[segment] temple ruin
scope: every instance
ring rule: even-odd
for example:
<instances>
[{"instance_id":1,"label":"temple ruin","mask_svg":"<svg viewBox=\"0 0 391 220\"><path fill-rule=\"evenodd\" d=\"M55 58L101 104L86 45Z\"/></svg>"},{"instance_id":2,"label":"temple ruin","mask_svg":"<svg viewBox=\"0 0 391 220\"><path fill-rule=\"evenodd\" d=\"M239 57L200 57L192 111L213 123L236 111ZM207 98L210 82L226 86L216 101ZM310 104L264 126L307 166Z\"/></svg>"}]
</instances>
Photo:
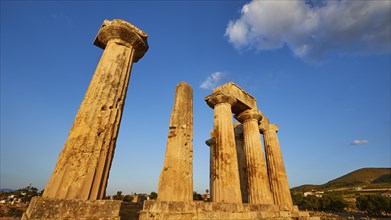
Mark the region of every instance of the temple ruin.
<instances>
[{"instance_id":1,"label":"temple ruin","mask_svg":"<svg viewBox=\"0 0 391 220\"><path fill-rule=\"evenodd\" d=\"M170 121L165 158L158 185L158 200L147 200L141 205L114 200L103 200L113 157L130 75L132 64L142 58L148 49L147 34L126 21L116 19L111 21L105 20L98 33L94 44L104 50L89 87L78 111L66 142L42 197L33 198L22 219L136 219L144 220L187 219L316 219L306 212L301 212L292 203L288 181L277 136L278 126L270 123L268 118L257 108L256 99L232 82L225 84L214 89L212 94L205 97L206 104L213 109L214 115L213 128L206 143L210 149L210 184L211 202L193 201L193 94L191 86L184 82L179 83L176 88L173 108Z\"/></svg>"},{"instance_id":2,"label":"temple ruin","mask_svg":"<svg viewBox=\"0 0 391 220\"><path fill-rule=\"evenodd\" d=\"M274 124L270 124L269 119L257 108L256 99L232 82L223 85L214 89L212 94L205 97L205 101L214 111L214 127L210 134L211 138L205 142L210 147L210 186L211 202L190 201L185 197L179 198L186 190L179 190L168 195L164 191L171 188L184 189L192 185L192 181L177 182L178 176L193 176L188 173L192 158L189 141L192 133L182 131L181 126L192 131L192 118L190 107L192 93L188 84L182 82L177 85L177 91L175 95L175 102L171 118L166 153L166 158L159 183L158 199L154 201L145 201L139 219L141 220L174 219L310 219L309 214L298 210L297 206L293 206L286 173L277 135L278 127ZM162 180L162 176L172 175L173 172L177 174L173 177ZM180 166L182 160L188 160L188 166ZM181 92L181 88L190 90L187 95ZM264 148L261 139L261 134L263 135ZM171 166L170 166L167 158L171 158ZM235 117L237 123L232 122ZM173 124L173 120L179 122ZM182 116L178 115L182 111ZM160 193L164 193L161 198Z\"/></svg>"}]
</instances>

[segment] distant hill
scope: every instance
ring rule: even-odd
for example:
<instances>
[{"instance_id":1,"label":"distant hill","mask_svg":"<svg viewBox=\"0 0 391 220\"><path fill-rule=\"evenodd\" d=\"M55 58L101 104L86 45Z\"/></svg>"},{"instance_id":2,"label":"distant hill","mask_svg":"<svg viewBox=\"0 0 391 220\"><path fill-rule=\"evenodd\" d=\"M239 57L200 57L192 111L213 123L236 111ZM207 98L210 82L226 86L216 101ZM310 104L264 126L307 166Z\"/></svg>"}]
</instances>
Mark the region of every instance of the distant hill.
<instances>
[{"instance_id":1,"label":"distant hill","mask_svg":"<svg viewBox=\"0 0 391 220\"><path fill-rule=\"evenodd\" d=\"M304 185L297 187L295 187L291 190L296 191L324 190L327 189L347 187L351 187L368 185L382 183L391 183L391 168L363 168L354 171L321 185Z\"/></svg>"},{"instance_id":2,"label":"distant hill","mask_svg":"<svg viewBox=\"0 0 391 220\"><path fill-rule=\"evenodd\" d=\"M12 192L17 190L12 189L2 188L1 190L0 188L0 192Z\"/></svg>"}]
</instances>

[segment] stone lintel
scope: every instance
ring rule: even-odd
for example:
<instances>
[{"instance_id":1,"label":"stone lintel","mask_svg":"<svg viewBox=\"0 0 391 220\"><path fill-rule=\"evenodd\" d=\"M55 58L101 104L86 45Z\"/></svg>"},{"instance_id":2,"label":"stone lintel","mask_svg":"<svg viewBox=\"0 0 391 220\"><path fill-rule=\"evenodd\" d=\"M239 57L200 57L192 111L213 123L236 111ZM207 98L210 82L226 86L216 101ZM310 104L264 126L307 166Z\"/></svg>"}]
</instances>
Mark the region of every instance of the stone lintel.
<instances>
[{"instance_id":1,"label":"stone lintel","mask_svg":"<svg viewBox=\"0 0 391 220\"><path fill-rule=\"evenodd\" d=\"M233 82L229 82L214 89L213 92L220 92L222 93L231 95L237 99L237 103L233 106L232 107L232 111L234 114L238 114L247 109L251 109L252 108L256 109L257 107L256 103L256 99Z\"/></svg>"},{"instance_id":2,"label":"stone lintel","mask_svg":"<svg viewBox=\"0 0 391 220\"><path fill-rule=\"evenodd\" d=\"M89 219L102 219L109 220L132 219L139 219L139 212L142 208L142 205L138 203L123 202L118 200L78 200L74 199L70 200L58 199L51 199L39 197L34 197L31 201L29 207L23 215L22 219L25 220L52 219L57 219L61 220L70 219L82 220Z\"/></svg>"},{"instance_id":3,"label":"stone lintel","mask_svg":"<svg viewBox=\"0 0 391 220\"><path fill-rule=\"evenodd\" d=\"M94 41L94 45L96 45L104 50L109 40L115 39L119 39L121 41L117 44L122 44L127 46L131 46L134 48L135 52L134 56L133 61L136 62L141 58L142 58L148 49L148 44L147 39L148 35L143 31L130 23L120 19L115 19L111 21L105 19Z\"/></svg>"}]
</instances>

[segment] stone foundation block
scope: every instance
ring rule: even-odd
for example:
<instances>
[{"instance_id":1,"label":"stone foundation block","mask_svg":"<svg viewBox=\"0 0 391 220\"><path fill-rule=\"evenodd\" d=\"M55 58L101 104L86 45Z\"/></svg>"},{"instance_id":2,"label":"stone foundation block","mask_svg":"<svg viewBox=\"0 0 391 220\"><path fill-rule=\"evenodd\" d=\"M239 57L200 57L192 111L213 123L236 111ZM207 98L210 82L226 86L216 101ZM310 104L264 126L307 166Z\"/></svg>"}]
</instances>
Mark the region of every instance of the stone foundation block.
<instances>
[{"instance_id":1,"label":"stone foundation block","mask_svg":"<svg viewBox=\"0 0 391 220\"><path fill-rule=\"evenodd\" d=\"M287 219L309 220L315 220L320 218L310 218L307 212L300 212L295 208L291 208L275 205L259 204L261 205L234 203L224 203L202 202L196 201L192 202L162 201L145 201L144 204L143 209L140 213L140 220L206 220L204 219L212 220L216 219L233 220L239 220L274 219L289 220Z\"/></svg>"},{"instance_id":2,"label":"stone foundation block","mask_svg":"<svg viewBox=\"0 0 391 220\"><path fill-rule=\"evenodd\" d=\"M31 201L29 207L23 215L22 220L52 219L63 220L67 219L86 220L118 220L127 219L135 220L139 218L139 212L142 208L142 205L137 203L131 203L114 200L97 200L93 201L87 200L72 200L50 199L39 197L34 197Z\"/></svg>"}]
</instances>

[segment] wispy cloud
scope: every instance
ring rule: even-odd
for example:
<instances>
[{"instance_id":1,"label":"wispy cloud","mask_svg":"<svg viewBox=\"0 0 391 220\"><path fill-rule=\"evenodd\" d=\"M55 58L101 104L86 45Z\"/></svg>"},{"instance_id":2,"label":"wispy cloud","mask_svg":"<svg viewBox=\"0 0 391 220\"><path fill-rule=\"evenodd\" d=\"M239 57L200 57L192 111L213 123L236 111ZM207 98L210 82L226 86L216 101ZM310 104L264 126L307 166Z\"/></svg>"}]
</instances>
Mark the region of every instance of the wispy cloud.
<instances>
[{"instance_id":1,"label":"wispy cloud","mask_svg":"<svg viewBox=\"0 0 391 220\"><path fill-rule=\"evenodd\" d=\"M351 144L349 145L362 145L370 143L366 140L353 140Z\"/></svg>"},{"instance_id":2,"label":"wispy cloud","mask_svg":"<svg viewBox=\"0 0 391 220\"><path fill-rule=\"evenodd\" d=\"M390 39L391 31L390 25L391 15L390 9L391 5L391 1L387 0L381 1L362 1L342 0L338 1L316 0L281 0L277 1L261 0L253 0L242 7L240 19L228 22L225 35L235 48L240 50L244 49L267 50L281 48L286 45L292 50L295 55L301 58L309 60L321 60L328 52L336 52L340 54L369 54L390 52L391 43Z\"/></svg>"},{"instance_id":3,"label":"wispy cloud","mask_svg":"<svg viewBox=\"0 0 391 220\"><path fill-rule=\"evenodd\" d=\"M223 72L215 72L206 78L206 79L200 86L200 88L204 89L208 89L212 90L213 89L218 85L221 83L224 78L226 74Z\"/></svg>"}]
</instances>

